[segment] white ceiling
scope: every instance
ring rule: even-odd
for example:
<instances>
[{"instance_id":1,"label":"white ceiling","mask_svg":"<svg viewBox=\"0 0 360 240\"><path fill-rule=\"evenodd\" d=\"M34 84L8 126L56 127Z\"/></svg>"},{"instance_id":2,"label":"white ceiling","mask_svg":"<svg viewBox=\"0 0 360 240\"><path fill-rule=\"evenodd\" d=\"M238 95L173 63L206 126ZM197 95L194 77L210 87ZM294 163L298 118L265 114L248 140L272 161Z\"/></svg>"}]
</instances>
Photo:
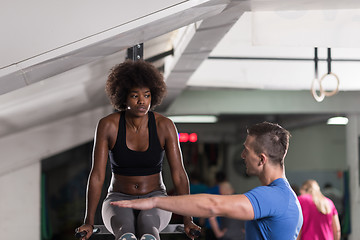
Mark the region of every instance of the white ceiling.
<instances>
[{"instance_id":1,"label":"white ceiling","mask_svg":"<svg viewBox=\"0 0 360 240\"><path fill-rule=\"evenodd\" d=\"M211 59L205 60L188 81L188 86L199 87L241 88L283 90L309 90L315 75L314 48L318 47L318 55L320 59L318 67L318 78L327 74L327 48L331 47L331 70L339 77L340 83L339 90L343 91L360 90L359 74L360 64L360 10L354 10L290 11L277 13L271 12L245 12L209 55ZM336 89L336 80L330 76L323 81L325 89L332 90ZM332 36L331 38L322 38L323 35ZM311 24L315 18L317 24ZM280 57L285 60L275 60ZM347 39L352 40L351 45ZM299 28L303 31L296 32ZM339 29L340 23L343 29ZM343 35L337 38L339 34Z\"/></svg>"},{"instance_id":2,"label":"white ceiling","mask_svg":"<svg viewBox=\"0 0 360 240\"><path fill-rule=\"evenodd\" d=\"M1 11L1 20L4 44L0 47L2 58L0 72L0 136L5 136L43 124L101 107L109 107L103 89L107 73L112 66L124 59L126 49L138 43L144 42L144 59L148 58L173 48L175 53L153 64L164 65L169 94L158 111L166 113L202 112L204 108L214 113L210 106L197 110L198 104L179 106L182 98L200 91L211 90L199 102L218 94L229 102L239 101L236 94L228 95L224 89L241 92L250 89L261 89L255 94L262 94L261 90L280 91L278 96L291 95L291 91L303 91L299 100L315 107L303 106L299 111L309 108L312 114L318 112L309 90L314 76L314 47L319 46L319 76L326 74L326 47L332 47L332 69L339 77L342 96L360 90L359 61L337 61L341 59L360 60L360 33L360 0L328 0L298 1L278 0L262 1L258 0L238 1L217 0L179 1L130 1L128 5L115 0L105 6L93 3L88 6L87 1L64 1L56 8L45 5L39 13L40 0L26 6L28 10L14 18L11 14L18 10L15 2L8 0ZM340 112L343 106L336 103L324 108L322 112ZM333 79L329 79L324 86L328 91L335 87ZM231 114L246 114L246 110L239 108ZM287 58L287 60L263 60L259 58ZM214 57L233 57L239 59L208 59ZM216 105L218 115L228 113L223 111ZM255 96L249 95L248 102L253 103ZM257 108L264 103L253 104L255 114ZM352 111L359 111L356 106L348 108ZM89 13L84 15L84 5ZM247 57L256 58L251 60L242 59ZM52 15L47 13L47 8L51 10ZM295 58L308 60L290 60ZM311 100L302 101L303 97Z\"/></svg>"}]
</instances>

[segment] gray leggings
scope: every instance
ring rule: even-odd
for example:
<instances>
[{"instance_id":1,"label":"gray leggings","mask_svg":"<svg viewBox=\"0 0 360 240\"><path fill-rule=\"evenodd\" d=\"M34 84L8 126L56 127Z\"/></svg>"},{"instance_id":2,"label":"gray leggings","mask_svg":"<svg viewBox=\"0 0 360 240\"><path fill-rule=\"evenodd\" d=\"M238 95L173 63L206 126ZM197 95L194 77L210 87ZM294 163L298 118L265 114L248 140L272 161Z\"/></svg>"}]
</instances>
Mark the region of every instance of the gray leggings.
<instances>
[{"instance_id":1,"label":"gray leggings","mask_svg":"<svg viewBox=\"0 0 360 240\"><path fill-rule=\"evenodd\" d=\"M109 231L115 236L115 240L118 240L123 234L128 232L133 233L139 238L144 234L151 234L155 236L157 240L160 240L159 232L165 228L169 224L172 214L172 213L167 211L155 208L150 210L135 210L127 208L122 208L111 205L110 206L110 202L114 201L136 199L142 198L146 198L158 196L166 196L166 191L156 191L145 195L137 196L129 195L121 193L115 192L109 192L103 203L102 208L102 216L104 224Z\"/></svg>"}]
</instances>

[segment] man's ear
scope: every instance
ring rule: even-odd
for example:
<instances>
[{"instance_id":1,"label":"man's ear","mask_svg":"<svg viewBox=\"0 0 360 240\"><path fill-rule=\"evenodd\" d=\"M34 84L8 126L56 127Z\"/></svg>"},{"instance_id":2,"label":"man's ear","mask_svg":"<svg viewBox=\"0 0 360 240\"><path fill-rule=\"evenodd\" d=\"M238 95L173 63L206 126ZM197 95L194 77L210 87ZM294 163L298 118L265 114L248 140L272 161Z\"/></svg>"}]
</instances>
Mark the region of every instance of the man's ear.
<instances>
[{"instance_id":1,"label":"man's ear","mask_svg":"<svg viewBox=\"0 0 360 240\"><path fill-rule=\"evenodd\" d=\"M266 155L262 153L263 154L260 154L259 158L260 156L259 166L265 164L267 161L267 156Z\"/></svg>"}]
</instances>

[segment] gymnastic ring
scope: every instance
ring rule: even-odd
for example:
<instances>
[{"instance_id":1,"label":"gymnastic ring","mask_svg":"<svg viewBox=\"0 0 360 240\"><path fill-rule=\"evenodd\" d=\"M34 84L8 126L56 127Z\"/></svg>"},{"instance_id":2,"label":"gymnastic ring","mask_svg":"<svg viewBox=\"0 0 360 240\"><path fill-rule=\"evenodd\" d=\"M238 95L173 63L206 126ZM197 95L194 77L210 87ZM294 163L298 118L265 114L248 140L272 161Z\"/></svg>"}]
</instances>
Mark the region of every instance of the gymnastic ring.
<instances>
[{"instance_id":1,"label":"gymnastic ring","mask_svg":"<svg viewBox=\"0 0 360 240\"><path fill-rule=\"evenodd\" d=\"M316 79L313 79L311 86L311 92L314 98L317 102L322 102L324 100L325 96L324 92L322 88L321 83L319 80L320 79L314 78ZM318 95L315 89L314 85L316 81L319 83L319 87L320 89L319 88L320 95Z\"/></svg>"},{"instance_id":2,"label":"gymnastic ring","mask_svg":"<svg viewBox=\"0 0 360 240\"><path fill-rule=\"evenodd\" d=\"M325 74L321 77L319 81L320 85L321 92L326 96L328 96L326 97L332 96L338 93L339 89L339 83L340 83L339 79L337 75L331 72L326 74ZM335 89L332 91L327 91L323 90L322 85L322 81L326 78L324 77L328 76L330 75L334 76L337 81L337 85Z\"/></svg>"}]
</instances>

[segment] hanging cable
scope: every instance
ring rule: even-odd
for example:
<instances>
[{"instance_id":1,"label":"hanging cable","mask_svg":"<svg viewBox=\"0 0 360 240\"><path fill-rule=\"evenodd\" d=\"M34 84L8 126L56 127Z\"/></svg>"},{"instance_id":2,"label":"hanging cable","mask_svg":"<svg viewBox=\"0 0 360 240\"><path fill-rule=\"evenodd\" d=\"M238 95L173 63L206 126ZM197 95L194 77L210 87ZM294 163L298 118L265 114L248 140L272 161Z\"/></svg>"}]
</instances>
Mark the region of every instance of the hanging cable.
<instances>
[{"instance_id":1,"label":"hanging cable","mask_svg":"<svg viewBox=\"0 0 360 240\"><path fill-rule=\"evenodd\" d=\"M320 84L324 83L321 81L325 80L325 78L329 76L333 76L335 78L336 82L336 86L334 90L332 91L327 91L323 90L324 95L328 97L332 96L338 93L339 89L339 86L340 82L338 76L331 71L331 64L332 60L331 55L331 48L328 48L327 55L327 63L328 73L323 75L321 79L320 80Z\"/></svg>"},{"instance_id":2,"label":"hanging cable","mask_svg":"<svg viewBox=\"0 0 360 240\"><path fill-rule=\"evenodd\" d=\"M325 96L324 91L323 93L321 82L318 77L318 60L319 62L318 55L318 50L316 46L314 49L314 57L315 73L315 77L312 82L311 87L311 91L312 95L317 102L321 102L324 100ZM315 84L316 84L320 87L319 88L320 95L319 96L315 88Z\"/></svg>"},{"instance_id":3,"label":"hanging cable","mask_svg":"<svg viewBox=\"0 0 360 240\"><path fill-rule=\"evenodd\" d=\"M331 60L332 62L331 55L331 48L328 48L327 55L328 53L327 58L328 72L329 75L331 72Z\"/></svg>"},{"instance_id":4,"label":"hanging cable","mask_svg":"<svg viewBox=\"0 0 360 240\"><path fill-rule=\"evenodd\" d=\"M318 54L318 50L316 46L314 49L314 57L315 73L315 78L318 79L318 60L319 62Z\"/></svg>"}]
</instances>

